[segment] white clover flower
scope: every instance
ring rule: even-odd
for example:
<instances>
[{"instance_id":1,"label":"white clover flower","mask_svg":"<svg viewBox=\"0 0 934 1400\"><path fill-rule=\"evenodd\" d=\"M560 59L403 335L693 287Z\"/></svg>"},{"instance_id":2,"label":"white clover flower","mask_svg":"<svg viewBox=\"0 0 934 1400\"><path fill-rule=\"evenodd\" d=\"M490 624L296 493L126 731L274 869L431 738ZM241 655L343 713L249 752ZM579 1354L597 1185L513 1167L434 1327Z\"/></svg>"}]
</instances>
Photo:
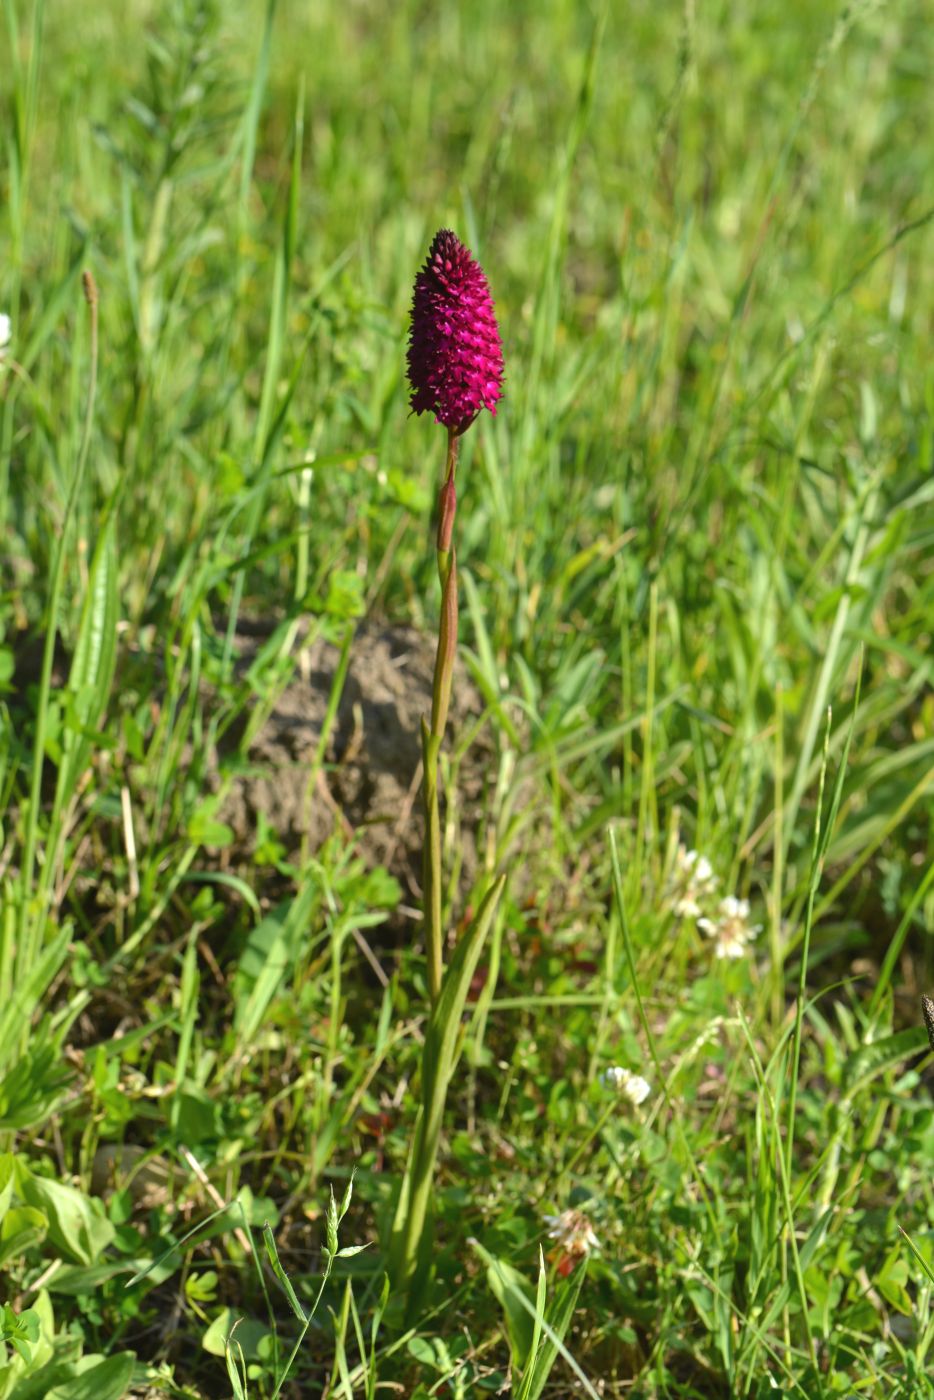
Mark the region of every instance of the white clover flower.
<instances>
[{"instance_id":1,"label":"white clover flower","mask_svg":"<svg viewBox=\"0 0 934 1400\"><path fill-rule=\"evenodd\" d=\"M645 1079L632 1073L627 1069L621 1066L610 1066L601 1076L601 1082L607 1087L612 1088L625 1097L636 1107L644 1102L651 1092L651 1087Z\"/></svg>"},{"instance_id":2,"label":"white clover flower","mask_svg":"<svg viewBox=\"0 0 934 1400\"><path fill-rule=\"evenodd\" d=\"M10 317L5 313L0 313L0 361L4 360L12 335L12 326Z\"/></svg>"},{"instance_id":3,"label":"white clover flower","mask_svg":"<svg viewBox=\"0 0 934 1400\"><path fill-rule=\"evenodd\" d=\"M705 917L698 919L698 927L715 941L715 954L716 958L737 959L744 955L748 945L761 930L762 925L750 925L749 920L750 907L748 901L731 895L725 897L719 902L716 919Z\"/></svg>"},{"instance_id":4,"label":"white clover flower","mask_svg":"<svg viewBox=\"0 0 934 1400\"><path fill-rule=\"evenodd\" d=\"M583 1212L575 1209L567 1209L558 1215L545 1215L544 1220L548 1227L548 1238L555 1240L566 1254L575 1257L581 1257L600 1246L589 1219Z\"/></svg>"},{"instance_id":5,"label":"white clover flower","mask_svg":"<svg viewBox=\"0 0 934 1400\"><path fill-rule=\"evenodd\" d=\"M679 844L675 855L675 864L670 883L671 908L678 916L684 918L698 918L702 913L704 901L712 897L718 883L709 859L694 849L688 850L683 844Z\"/></svg>"}]
</instances>

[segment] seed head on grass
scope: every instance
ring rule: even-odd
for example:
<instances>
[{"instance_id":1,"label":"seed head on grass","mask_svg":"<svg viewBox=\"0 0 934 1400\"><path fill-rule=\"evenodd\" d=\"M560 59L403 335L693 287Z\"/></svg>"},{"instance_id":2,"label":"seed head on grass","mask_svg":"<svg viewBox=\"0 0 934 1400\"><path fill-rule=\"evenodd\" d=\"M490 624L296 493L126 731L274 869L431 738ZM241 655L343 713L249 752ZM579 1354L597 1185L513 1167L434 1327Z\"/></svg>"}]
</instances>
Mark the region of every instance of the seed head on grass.
<instances>
[{"instance_id":1,"label":"seed head on grass","mask_svg":"<svg viewBox=\"0 0 934 1400\"><path fill-rule=\"evenodd\" d=\"M412 306L410 339L407 358L413 413L433 412L437 421L459 436L467 429L484 407L494 414L502 392L503 366L502 348L491 293L483 270L452 230L442 229L434 237L425 264L416 277Z\"/></svg>"},{"instance_id":2,"label":"seed head on grass","mask_svg":"<svg viewBox=\"0 0 934 1400\"><path fill-rule=\"evenodd\" d=\"M934 1049L934 1001L930 998L926 996L922 996L921 1001L923 1015L931 1048Z\"/></svg>"}]
</instances>

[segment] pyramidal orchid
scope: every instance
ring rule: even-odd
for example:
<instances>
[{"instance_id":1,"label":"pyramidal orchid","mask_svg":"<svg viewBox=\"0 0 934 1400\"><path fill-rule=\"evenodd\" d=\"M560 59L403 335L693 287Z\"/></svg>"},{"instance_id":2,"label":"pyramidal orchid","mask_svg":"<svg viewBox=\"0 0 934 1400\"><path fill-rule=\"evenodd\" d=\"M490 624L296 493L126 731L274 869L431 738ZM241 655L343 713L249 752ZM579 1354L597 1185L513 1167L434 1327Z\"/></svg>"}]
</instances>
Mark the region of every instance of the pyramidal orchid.
<instances>
[{"instance_id":1,"label":"pyramidal orchid","mask_svg":"<svg viewBox=\"0 0 934 1400\"><path fill-rule=\"evenodd\" d=\"M431 1196L447 1091L459 1055L461 1015L504 884L502 877L494 881L479 904L477 915L458 942L446 969L444 965L443 890L439 790L439 759L449 709L457 645L458 609L456 556L453 539L457 500L455 481L460 438L485 408L493 414L502 395L503 352L491 294L483 269L453 232L444 228L434 236L426 261L415 279L407 360L413 413L431 413L447 432L447 450L439 497L436 553L441 592L441 610L430 719L422 720L423 792L426 822L423 861L424 921L429 1005L421 1074L421 1106L391 1232L388 1268L394 1287L407 1295L410 1314L431 1268Z\"/></svg>"},{"instance_id":2,"label":"pyramidal orchid","mask_svg":"<svg viewBox=\"0 0 934 1400\"><path fill-rule=\"evenodd\" d=\"M431 721L424 734L424 793L427 825L424 866L425 925L429 991L433 1003L440 994L442 967L440 828L437 785L438 758L447 719L456 653L458 612L456 560L452 542L457 501L455 479L460 438L484 408L494 413L502 392L503 354L491 293L483 269L450 229L437 232L414 285L408 355L412 411L418 414L433 412L436 421L447 429L447 455L438 504L437 559L442 595L441 617L434 675Z\"/></svg>"},{"instance_id":3,"label":"pyramidal orchid","mask_svg":"<svg viewBox=\"0 0 934 1400\"><path fill-rule=\"evenodd\" d=\"M437 421L460 436L484 408L494 414L502 393L503 363L502 348L490 290L482 268L453 232L444 228L435 235L424 266L416 277L412 307L408 362L412 411L418 414L433 412Z\"/></svg>"}]
</instances>

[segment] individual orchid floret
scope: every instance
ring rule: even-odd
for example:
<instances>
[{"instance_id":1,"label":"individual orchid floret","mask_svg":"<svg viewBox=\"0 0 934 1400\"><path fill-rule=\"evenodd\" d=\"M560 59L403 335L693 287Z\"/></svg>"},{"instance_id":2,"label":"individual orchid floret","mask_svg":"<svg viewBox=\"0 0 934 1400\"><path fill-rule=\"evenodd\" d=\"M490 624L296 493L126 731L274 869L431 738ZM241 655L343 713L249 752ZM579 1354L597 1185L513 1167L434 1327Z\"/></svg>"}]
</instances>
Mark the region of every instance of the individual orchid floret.
<instances>
[{"instance_id":1,"label":"individual orchid floret","mask_svg":"<svg viewBox=\"0 0 934 1400\"><path fill-rule=\"evenodd\" d=\"M502 394L503 354L492 298L483 269L451 230L441 229L434 237L425 264L416 277L412 306L410 336L407 359L413 413L434 412L436 420L458 435L465 431L484 407L494 414Z\"/></svg>"},{"instance_id":2,"label":"individual orchid floret","mask_svg":"<svg viewBox=\"0 0 934 1400\"><path fill-rule=\"evenodd\" d=\"M749 920L750 907L748 901L731 895L720 900L715 918L702 917L698 921L698 927L713 940L715 956L720 959L738 959L744 956L749 944L761 930L761 925L750 925Z\"/></svg>"},{"instance_id":3,"label":"individual orchid floret","mask_svg":"<svg viewBox=\"0 0 934 1400\"><path fill-rule=\"evenodd\" d=\"M12 326L10 317L5 313L0 313L0 363L6 357L7 351L11 341L12 333Z\"/></svg>"},{"instance_id":4,"label":"individual orchid floret","mask_svg":"<svg viewBox=\"0 0 934 1400\"><path fill-rule=\"evenodd\" d=\"M641 1105L651 1093L651 1086L645 1079L621 1066L611 1066L601 1074L601 1081L607 1087L613 1089L635 1106Z\"/></svg>"}]
</instances>

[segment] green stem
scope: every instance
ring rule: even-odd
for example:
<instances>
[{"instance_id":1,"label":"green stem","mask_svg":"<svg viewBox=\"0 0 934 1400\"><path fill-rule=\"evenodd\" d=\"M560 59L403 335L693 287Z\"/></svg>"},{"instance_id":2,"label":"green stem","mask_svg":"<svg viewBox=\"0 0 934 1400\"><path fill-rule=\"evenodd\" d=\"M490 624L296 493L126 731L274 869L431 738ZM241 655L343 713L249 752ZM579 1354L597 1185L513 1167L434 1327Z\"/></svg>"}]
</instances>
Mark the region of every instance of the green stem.
<instances>
[{"instance_id":1,"label":"green stem","mask_svg":"<svg viewBox=\"0 0 934 1400\"><path fill-rule=\"evenodd\" d=\"M452 542L456 505L455 479L459 442L457 435L449 429L445 472L439 498L439 516L437 542L437 563L442 592L442 606L432 692L431 724L423 723L423 790L426 824L423 857L423 878L429 996L432 1008L436 1005L440 994L443 971L442 887L440 818L438 783L438 761L447 720L456 654L458 617L456 557Z\"/></svg>"},{"instance_id":2,"label":"green stem","mask_svg":"<svg viewBox=\"0 0 934 1400\"><path fill-rule=\"evenodd\" d=\"M431 1212L435 1169L448 1090L460 1054L463 1032L461 1021L472 978L478 963L506 881L501 875L486 893L473 923L459 941L446 976L442 995L433 1010L426 1033L422 1059L421 1104L411 1151L392 1228L387 1269L395 1289L410 1291L409 1310L418 1300L417 1274L424 1280L429 1264L432 1237Z\"/></svg>"},{"instance_id":3,"label":"green stem","mask_svg":"<svg viewBox=\"0 0 934 1400\"><path fill-rule=\"evenodd\" d=\"M98 292L92 276L86 271L83 277L84 294L90 310L90 374L83 430L75 469L69 490L60 535L55 547L38 699L30 789L20 882L19 934L17 953L18 972L21 977L33 965L41 940L44 921L40 910L31 926L33 904L30 895L34 873L48 712L55 645L64 580L67 541L71 523L76 511L88 455L95 403L98 359Z\"/></svg>"},{"instance_id":4,"label":"green stem","mask_svg":"<svg viewBox=\"0 0 934 1400\"><path fill-rule=\"evenodd\" d=\"M437 1004L442 980L443 946L442 921L442 885L440 815L437 785L438 754L440 745L431 733L427 722L422 720L424 784L423 788L426 823L423 854L423 889L429 995L431 1007Z\"/></svg>"},{"instance_id":5,"label":"green stem","mask_svg":"<svg viewBox=\"0 0 934 1400\"><path fill-rule=\"evenodd\" d=\"M438 763L449 709L457 641L457 577L453 533L456 505L455 476L459 442L456 432L449 430L445 471L439 498L437 543L437 563L442 592L442 607L433 683L430 721L422 720L423 762L423 792L426 820L423 863L426 942L429 991L429 1018L422 1060L421 1105L390 1238L387 1268L394 1287L407 1292L410 1311L417 1297L416 1275L424 1279L431 1242L431 1207L435 1168L448 1089L460 1052L462 1035L461 1019L469 988L504 884L500 878L487 893L473 922L459 941L447 970L443 967L442 862L438 778Z\"/></svg>"}]
</instances>

